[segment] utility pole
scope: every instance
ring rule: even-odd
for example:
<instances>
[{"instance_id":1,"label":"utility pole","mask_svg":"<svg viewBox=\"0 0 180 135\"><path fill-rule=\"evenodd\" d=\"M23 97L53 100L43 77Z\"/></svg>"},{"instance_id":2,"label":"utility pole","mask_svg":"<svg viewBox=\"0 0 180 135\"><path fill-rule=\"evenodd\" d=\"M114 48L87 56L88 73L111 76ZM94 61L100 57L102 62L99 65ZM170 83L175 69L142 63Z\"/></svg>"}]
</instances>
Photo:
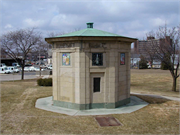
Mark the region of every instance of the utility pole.
<instances>
[{"instance_id":1,"label":"utility pole","mask_svg":"<svg viewBox=\"0 0 180 135\"><path fill-rule=\"evenodd\" d=\"M41 76L41 72L40 61L40 49L39 52L39 67L40 71L39 72L39 76Z\"/></svg>"}]
</instances>

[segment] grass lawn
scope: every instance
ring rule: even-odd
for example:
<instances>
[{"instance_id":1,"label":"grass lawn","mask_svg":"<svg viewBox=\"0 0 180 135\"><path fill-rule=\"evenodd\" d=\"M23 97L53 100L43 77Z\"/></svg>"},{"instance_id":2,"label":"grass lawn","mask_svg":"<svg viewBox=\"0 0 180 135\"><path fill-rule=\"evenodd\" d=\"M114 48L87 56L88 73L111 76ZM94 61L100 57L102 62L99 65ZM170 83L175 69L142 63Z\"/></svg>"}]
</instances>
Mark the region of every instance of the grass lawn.
<instances>
[{"instance_id":1,"label":"grass lawn","mask_svg":"<svg viewBox=\"0 0 180 135\"><path fill-rule=\"evenodd\" d=\"M23 80L25 81L5 82L1 82L1 134L179 134L179 102L162 99L158 99L150 97L142 96L138 96L151 104L139 110L129 114L118 114L108 115L114 117L120 121L124 126L104 127L100 127L95 120L93 116L70 116L46 111L35 108L35 103L38 98L50 96L52 95L52 87L41 87L36 85L36 80ZM139 86L132 80L133 84L131 88ZM132 73L132 78L136 73ZM166 89L166 85L164 85L164 89ZM141 84L144 88L146 86ZM156 80L155 78L151 80ZM145 73L143 73L145 77Z\"/></svg>"},{"instance_id":2,"label":"grass lawn","mask_svg":"<svg viewBox=\"0 0 180 135\"><path fill-rule=\"evenodd\" d=\"M172 83L173 83L172 77L169 70L151 69L140 69L142 70L135 69L131 69L131 92L139 93L150 94L160 95L176 97L180 97L179 93L180 83L180 76L177 80L177 92L175 92L171 91L172 87Z\"/></svg>"}]
</instances>

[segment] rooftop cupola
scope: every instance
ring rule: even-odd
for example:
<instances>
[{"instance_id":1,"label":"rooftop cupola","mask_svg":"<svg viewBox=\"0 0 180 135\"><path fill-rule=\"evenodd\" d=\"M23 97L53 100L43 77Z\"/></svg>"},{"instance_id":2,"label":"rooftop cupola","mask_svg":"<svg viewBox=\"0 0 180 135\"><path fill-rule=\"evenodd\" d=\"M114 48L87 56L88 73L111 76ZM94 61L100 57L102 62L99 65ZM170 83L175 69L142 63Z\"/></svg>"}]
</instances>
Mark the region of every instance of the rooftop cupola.
<instances>
[{"instance_id":1,"label":"rooftop cupola","mask_svg":"<svg viewBox=\"0 0 180 135\"><path fill-rule=\"evenodd\" d=\"M87 28L93 28L93 22L87 22L89 23L85 23L87 24Z\"/></svg>"}]
</instances>

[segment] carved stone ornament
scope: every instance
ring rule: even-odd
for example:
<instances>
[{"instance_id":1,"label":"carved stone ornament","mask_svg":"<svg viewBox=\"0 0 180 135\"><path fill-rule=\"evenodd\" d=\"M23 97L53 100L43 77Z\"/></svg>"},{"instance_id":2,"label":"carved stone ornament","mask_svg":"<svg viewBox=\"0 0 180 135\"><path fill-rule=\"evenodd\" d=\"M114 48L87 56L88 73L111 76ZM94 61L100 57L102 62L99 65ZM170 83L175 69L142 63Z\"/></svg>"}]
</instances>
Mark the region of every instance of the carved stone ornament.
<instances>
[{"instance_id":1,"label":"carved stone ornament","mask_svg":"<svg viewBox=\"0 0 180 135\"><path fill-rule=\"evenodd\" d=\"M56 46L56 48L67 48L74 47L74 43L57 43Z\"/></svg>"},{"instance_id":2,"label":"carved stone ornament","mask_svg":"<svg viewBox=\"0 0 180 135\"><path fill-rule=\"evenodd\" d=\"M89 47L92 48L106 48L106 44L104 43L89 43Z\"/></svg>"}]
</instances>

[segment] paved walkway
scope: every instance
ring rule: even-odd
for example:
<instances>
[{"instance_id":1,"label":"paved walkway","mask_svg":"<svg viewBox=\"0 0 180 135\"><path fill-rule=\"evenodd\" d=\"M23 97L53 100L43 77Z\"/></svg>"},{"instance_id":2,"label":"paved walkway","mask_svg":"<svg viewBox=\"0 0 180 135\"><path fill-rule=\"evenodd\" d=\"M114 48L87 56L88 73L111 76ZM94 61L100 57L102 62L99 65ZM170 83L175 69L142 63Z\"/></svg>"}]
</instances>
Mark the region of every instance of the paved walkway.
<instances>
[{"instance_id":1,"label":"paved walkway","mask_svg":"<svg viewBox=\"0 0 180 135\"><path fill-rule=\"evenodd\" d=\"M17 80L21 80L21 75L16 75L10 74L6 75L2 74L4 75L1 74L0 76L0 80L1 82L4 81L10 81ZM35 75L24 75L24 79L33 79L38 77Z\"/></svg>"},{"instance_id":2,"label":"paved walkway","mask_svg":"<svg viewBox=\"0 0 180 135\"><path fill-rule=\"evenodd\" d=\"M43 79L48 78L49 78L49 75L43 75L42 79L43 77Z\"/></svg>"},{"instance_id":3,"label":"paved walkway","mask_svg":"<svg viewBox=\"0 0 180 135\"><path fill-rule=\"evenodd\" d=\"M78 110L70 109L54 106L52 104L52 95L51 97L41 98L36 101L36 103L35 107L41 109L48 111L59 113L70 115L75 115L73 116L80 115L100 115L115 114L130 113L138 110L148 105L148 103L140 99L135 96L131 96L130 99L130 103L126 105L122 106L118 108L112 109L96 109L82 110Z\"/></svg>"},{"instance_id":4,"label":"paved walkway","mask_svg":"<svg viewBox=\"0 0 180 135\"><path fill-rule=\"evenodd\" d=\"M21 75L15 74L16 75L10 74L0 74L0 82L5 81L21 80ZM39 77L39 75L24 75L24 79L34 79ZM44 80L44 78L48 78L51 76L47 75L43 75L41 76Z\"/></svg>"},{"instance_id":5,"label":"paved walkway","mask_svg":"<svg viewBox=\"0 0 180 135\"><path fill-rule=\"evenodd\" d=\"M163 96L159 95L147 94L135 93L131 92L131 94L142 95L153 97L158 98L164 98L177 101L180 101L180 98L174 97Z\"/></svg>"}]
</instances>

